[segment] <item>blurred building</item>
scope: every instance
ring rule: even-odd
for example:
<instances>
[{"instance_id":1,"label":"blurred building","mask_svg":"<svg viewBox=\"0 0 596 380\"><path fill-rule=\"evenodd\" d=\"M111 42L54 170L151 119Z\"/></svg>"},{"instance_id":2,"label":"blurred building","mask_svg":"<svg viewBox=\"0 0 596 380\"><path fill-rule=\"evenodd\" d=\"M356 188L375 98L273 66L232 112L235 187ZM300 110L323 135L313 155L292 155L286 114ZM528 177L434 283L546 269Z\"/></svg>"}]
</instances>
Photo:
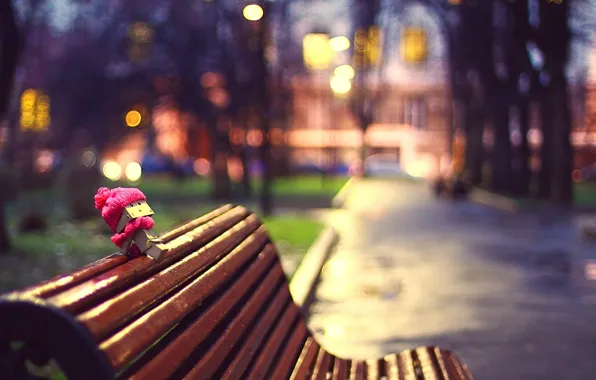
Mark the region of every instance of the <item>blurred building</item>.
<instances>
[{"instance_id":1,"label":"blurred building","mask_svg":"<svg viewBox=\"0 0 596 380\"><path fill-rule=\"evenodd\" d=\"M444 45L437 22L432 13L425 7L413 5L405 8L398 18L389 8L382 11L380 17L380 34L382 42L379 53L380 57L376 65L366 73L368 86L375 94L373 121L365 136L370 154L381 153L395 153L403 169L419 172L423 171L431 175L437 172L449 150L450 139L449 130L449 113L450 103L444 64ZM299 165L313 164L323 167L339 165L350 165L359 159L362 134L358 121L352 111L348 100L334 93L328 81L336 67L352 63L352 49L331 54L327 66L295 76L292 82L293 99L291 128L288 132L286 141L291 149L290 157L292 162ZM304 13L304 19L297 19L293 38L303 40L311 33L326 34L331 38L344 35L354 41L349 23L350 15L336 14L331 9L316 14L306 13L297 1L293 7L298 18ZM308 2L303 8L319 9Z\"/></svg>"}]
</instances>

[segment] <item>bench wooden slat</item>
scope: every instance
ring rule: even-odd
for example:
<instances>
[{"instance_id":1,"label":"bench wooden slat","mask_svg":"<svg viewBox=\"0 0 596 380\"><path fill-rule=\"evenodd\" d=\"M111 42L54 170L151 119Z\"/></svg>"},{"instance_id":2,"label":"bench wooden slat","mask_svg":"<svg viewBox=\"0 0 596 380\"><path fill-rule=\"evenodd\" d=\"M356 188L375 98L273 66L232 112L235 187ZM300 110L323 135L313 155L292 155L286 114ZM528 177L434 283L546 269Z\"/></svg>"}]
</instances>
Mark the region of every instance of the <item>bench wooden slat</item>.
<instances>
[{"instance_id":1,"label":"bench wooden slat","mask_svg":"<svg viewBox=\"0 0 596 380\"><path fill-rule=\"evenodd\" d=\"M279 319L284 311L288 309L290 298L289 292L282 284L272 302L260 321L252 330L249 337L241 348L236 353L233 360L221 377L222 380L231 380L243 378L243 374L258 351L267 335L279 321Z\"/></svg>"},{"instance_id":2,"label":"bench wooden slat","mask_svg":"<svg viewBox=\"0 0 596 380\"><path fill-rule=\"evenodd\" d=\"M127 262L120 266L76 286L48 299L52 303L58 307L73 313L81 312L84 308L89 308L124 288L145 279L154 273L167 267L184 256L198 246L204 244L220 235L232 226L241 221L247 214L246 208L238 207L198 228L188 233L194 237L192 238L186 235L181 236L166 244L171 249L158 260L154 260L146 256L141 256Z\"/></svg>"},{"instance_id":3,"label":"bench wooden slat","mask_svg":"<svg viewBox=\"0 0 596 380\"><path fill-rule=\"evenodd\" d=\"M215 277L213 268L204 275L198 278L167 300L100 345L112 363L114 367L120 369L128 362L168 331L170 327L180 321L202 302L209 295L215 291L215 285L208 280L204 280L204 276ZM215 327L215 326L246 293L252 284L259 279L273 261L275 254L274 250L269 244L244 273L222 296L176 339L175 344L170 344L151 361L148 365L139 372L139 376L143 377L143 373L150 375L158 371L167 372L172 368L176 368Z\"/></svg>"},{"instance_id":4,"label":"bench wooden slat","mask_svg":"<svg viewBox=\"0 0 596 380\"><path fill-rule=\"evenodd\" d=\"M399 363L398 358L396 354L390 354L392 355L388 355L384 358L387 375L389 380L400 380L400 376Z\"/></svg>"},{"instance_id":5,"label":"bench wooden slat","mask_svg":"<svg viewBox=\"0 0 596 380\"><path fill-rule=\"evenodd\" d=\"M102 259L101 259L77 271L67 275L62 275L51 279L47 282L25 290L24 294L35 297L47 298L64 291L110 270L122 265L129 260L127 256L116 254Z\"/></svg>"},{"instance_id":6,"label":"bench wooden slat","mask_svg":"<svg viewBox=\"0 0 596 380\"><path fill-rule=\"evenodd\" d=\"M443 360L442 353L441 349L437 347L428 347L428 353L431 360L435 365L440 373L443 379L448 380L454 378L454 377L450 375L447 369L445 361Z\"/></svg>"},{"instance_id":7,"label":"bench wooden slat","mask_svg":"<svg viewBox=\"0 0 596 380\"><path fill-rule=\"evenodd\" d=\"M467 368L462 365L457 358L455 358L453 354L449 352L443 351L440 356L441 356L445 364L445 366L449 375L448 379L455 379L472 380L472 377Z\"/></svg>"},{"instance_id":8,"label":"bench wooden slat","mask_svg":"<svg viewBox=\"0 0 596 380\"><path fill-rule=\"evenodd\" d=\"M444 380L444 375L439 367L433 352L431 348L427 347L420 347L415 350L422 369L423 374L425 379L435 380Z\"/></svg>"},{"instance_id":9,"label":"bench wooden slat","mask_svg":"<svg viewBox=\"0 0 596 380\"><path fill-rule=\"evenodd\" d=\"M129 258L125 255L116 254L101 259L69 274L57 276L34 286L23 289L20 293L22 295L46 298L66 290L85 281L125 263ZM166 233L160 236L165 242L169 241L173 238L181 235L232 209L233 205L225 205L205 215Z\"/></svg>"},{"instance_id":10,"label":"bench wooden slat","mask_svg":"<svg viewBox=\"0 0 596 380\"><path fill-rule=\"evenodd\" d=\"M265 345L260 352L252 368L248 370L248 379L253 380L260 380L264 379L271 366L272 363L278 353L282 343L292 330L291 329L296 323L299 313L298 308L291 301L278 324Z\"/></svg>"},{"instance_id":11,"label":"bench wooden slat","mask_svg":"<svg viewBox=\"0 0 596 380\"><path fill-rule=\"evenodd\" d=\"M270 376L266 376L266 378L275 379L286 379L295 364L299 354L302 350L303 344L306 340L308 336L308 330L303 320L299 319L296 327L286 345L283 349L282 353Z\"/></svg>"},{"instance_id":12,"label":"bench wooden slat","mask_svg":"<svg viewBox=\"0 0 596 380\"><path fill-rule=\"evenodd\" d=\"M328 373L330 373L330 367L332 367L332 363L334 359L334 357L322 348L319 348L319 353L318 351L316 362L311 379L312 380L326 380Z\"/></svg>"},{"instance_id":13,"label":"bench wooden slat","mask_svg":"<svg viewBox=\"0 0 596 380\"><path fill-rule=\"evenodd\" d=\"M404 380L418 380L419 377L417 372L421 373L421 369L417 366L412 357L412 350L405 350L398 355L398 363L400 370L401 375Z\"/></svg>"},{"instance_id":14,"label":"bench wooden slat","mask_svg":"<svg viewBox=\"0 0 596 380\"><path fill-rule=\"evenodd\" d=\"M220 321L229 313L231 308L248 292L249 286L257 280L267 269L272 262L275 254L271 247L267 246L258 257L241 276L226 292L204 311L197 320L192 322L172 343L166 347L147 363L135 374L133 378L149 378L153 375L165 378L175 371L191 354L198 343L203 341L213 330ZM213 289L212 288L203 289L204 293ZM206 282L198 282L199 285Z\"/></svg>"},{"instance_id":15,"label":"bench wooden slat","mask_svg":"<svg viewBox=\"0 0 596 380\"><path fill-rule=\"evenodd\" d=\"M251 219L246 219L233 227L231 234L217 238L200 249L147 280L109 300L83 313L77 317L99 341L105 339L108 333L112 332L118 327L128 322L142 311L198 274L230 251L238 244L248 237L258 226L258 221ZM268 238L265 228L263 226L248 239L242 249L247 249L254 252L265 244ZM249 256L244 257L240 254L230 255L235 260L229 260L228 265L238 262L235 268L242 264Z\"/></svg>"},{"instance_id":16,"label":"bench wooden slat","mask_svg":"<svg viewBox=\"0 0 596 380\"><path fill-rule=\"evenodd\" d=\"M216 218L233 209L234 206L227 204L212 211L205 215L176 228L175 228L160 235L160 237L164 242L168 242L195 229L200 226Z\"/></svg>"},{"instance_id":17,"label":"bench wooden slat","mask_svg":"<svg viewBox=\"0 0 596 380\"><path fill-rule=\"evenodd\" d=\"M352 362L352 364L350 374L350 380L364 380L366 375L366 363L362 360L356 360Z\"/></svg>"},{"instance_id":18,"label":"bench wooden slat","mask_svg":"<svg viewBox=\"0 0 596 380\"><path fill-rule=\"evenodd\" d=\"M348 377L350 368L349 367L350 362L347 360L343 359L335 358L333 368L332 380L344 380Z\"/></svg>"},{"instance_id":19,"label":"bench wooden slat","mask_svg":"<svg viewBox=\"0 0 596 380\"><path fill-rule=\"evenodd\" d=\"M281 307L283 292L277 292L278 286L284 274L283 270L279 264L276 264L251 297L246 304L230 323L209 350L203 353L199 361L186 376L188 379L212 378L223 363L224 359L229 355L244 334L257 316L260 310L266 305L265 301L276 292L281 296L273 302L277 302L278 307ZM276 307L270 305L267 307Z\"/></svg>"},{"instance_id":20,"label":"bench wooden slat","mask_svg":"<svg viewBox=\"0 0 596 380\"><path fill-rule=\"evenodd\" d=\"M292 373L290 377L291 380L304 380L310 377L320 347L313 337L308 337L305 343Z\"/></svg>"},{"instance_id":21,"label":"bench wooden slat","mask_svg":"<svg viewBox=\"0 0 596 380\"><path fill-rule=\"evenodd\" d=\"M375 359L371 359L366 361L366 369L367 379L378 379L380 378L384 368L383 361L381 360Z\"/></svg>"}]
</instances>

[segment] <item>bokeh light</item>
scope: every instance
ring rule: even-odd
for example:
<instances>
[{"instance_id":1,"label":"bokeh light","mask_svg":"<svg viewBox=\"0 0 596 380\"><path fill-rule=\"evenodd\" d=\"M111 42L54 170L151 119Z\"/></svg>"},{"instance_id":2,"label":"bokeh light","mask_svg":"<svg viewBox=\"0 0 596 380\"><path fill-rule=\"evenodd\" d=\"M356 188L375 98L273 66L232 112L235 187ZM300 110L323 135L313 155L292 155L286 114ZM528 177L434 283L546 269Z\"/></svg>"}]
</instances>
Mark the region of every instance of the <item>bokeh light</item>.
<instances>
[{"instance_id":1,"label":"bokeh light","mask_svg":"<svg viewBox=\"0 0 596 380\"><path fill-rule=\"evenodd\" d=\"M230 178L233 182L239 182L241 181L243 177L244 169L242 163L240 159L236 157L233 157L228 159L227 164L227 168L228 174Z\"/></svg>"},{"instance_id":2,"label":"bokeh light","mask_svg":"<svg viewBox=\"0 0 596 380\"><path fill-rule=\"evenodd\" d=\"M246 138L247 142L250 146L255 147L261 146L263 142L263 136L262 131L258 130L254 129L256 130L251 130L247 133L247 137Z\"/></svg>"},{"instance_id":3,"label":"bokeh light","mask_svg":"<svg viewBox=\"0 0 596 380\"><path fill-rule=\"evenodd\" d=\"M329 46L333 51L338 52L348 50L350 47L350 41L347 37L343 36L339 36L337 37L331 38L329 41Z\"/></svg>"},{"instance_id":4,"label":"bokeh light","mask_svg":"<svg viewBox=\"0 0 596 380\"><path fill-rule=\"evenodd\" d=\"M347 94L351 89L351 84L350 80L344 77L339 76L335 76L331 78L330 82L330 86L333 91L337 94Z\"/></svg>"},{"instance_id":5,"label":"bokeh light","mask_svg":"<svg viewBox=\"0 0 596 380\"><path fill-rule=\"evenodd\" d=\"M138 181L141 178L142 174L142 170L141 165L137 162L131 162L126 166L125 173L126 177L129 181L134 182Z\"/></svg>"},{"instance_id":6,"label":"bokeh light","mask_svg":"<svg viewBox=\"0 0 596 380\"><path fill-rule=\"evenodd\" d=\"M89 150L84 152L81 159L84 166L88 167L92 167L96 162L96 156L94 152Z\"/></svg>"},{"instance_id":7,"label":"bokeh light","mask_svg":"<svg viewBox=\"0 0 596 380\"><path fill-rule=\"evenodd\" d=\"M247 20L252 21L256 21L260 20L263 16L264 12L262 7L256 4L250 4L246 6L245 6L243 10L243 15Z\"/></svg>"},{"instance_id":8,"label":"bokeh light","mask_svg":"<svg viewBox=\"0 0 596 380\"><path fill-rule=\"evenodd\" d=\"M102 171L105 177L113 181L116 181L120 179L122 174L122 170L121 166L117 163L113 161L107 161L103 166Z\"/></svg>"},{"instance_id":9,"label":"bokeh light","mask_svg":"<svg viewBox=\"0 0 596 380\"><path fill-rule=\"evenodd\" d=\"M210 166L211 166L208 160L204 158L198 158L194 163L193 168L195 172L196 173L201 176L207 176L210 172Z\"/></svg>"},{"instance_id":10,"label":"bokeh light","mask_svg":"<svg viewBox=\"0 0 596 380\"><path fill-rule=\"evenodd\" d=\"M352 66L345 64L347 65L342 65L335 68L334 72L334 76L341 77L348 79L350 79L354 78L355 74L355 72Z\"/></svg>"},{"instance_id":11,"label":"bokeh light","mask_svg":"<svg viewBox=\"0 0 596 380\"><path fill-rule=\"evenodd\" d=\"M133 127L137 127L141 122L142 118L140 113L139 112L135 110L130 110L126 115L125 119L127 126L133 128Z\"/></svg>"},{"instance_id":12,"label":"bokeh light","mask_svg":"<svg viewBox=\"0 0 596 380\"><path fill-rule=\"evenodd\" d=\"M44 150L39 152L35 161L35 167L38 173L47 173L52 169L54 161L53 155L50 151Z\"/></svg>"}]
</instances>

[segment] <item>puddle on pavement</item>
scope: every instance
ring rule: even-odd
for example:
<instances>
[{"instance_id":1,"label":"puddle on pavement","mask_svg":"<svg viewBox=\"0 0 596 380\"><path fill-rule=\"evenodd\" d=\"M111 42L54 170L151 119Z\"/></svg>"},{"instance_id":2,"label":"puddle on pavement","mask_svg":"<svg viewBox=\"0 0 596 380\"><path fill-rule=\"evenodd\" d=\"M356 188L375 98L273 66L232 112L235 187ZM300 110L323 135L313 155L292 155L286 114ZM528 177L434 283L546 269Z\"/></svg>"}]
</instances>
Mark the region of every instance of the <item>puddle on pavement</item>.
<instances>
[{"instance_id":1,"label":"puddle on pavement","mask_svg":"<svg viewBox=\"0 0 596 380\"><path fill-rule=\"evenodd\" d=\"M564 250L554 250L552 251L535 253L531 256L530 263L530 278L535 285L550 292L561 293L574 296L582 303L596 304L596 259L586 259L576 258L574 254Z\"/></svg>"}]
</instances>

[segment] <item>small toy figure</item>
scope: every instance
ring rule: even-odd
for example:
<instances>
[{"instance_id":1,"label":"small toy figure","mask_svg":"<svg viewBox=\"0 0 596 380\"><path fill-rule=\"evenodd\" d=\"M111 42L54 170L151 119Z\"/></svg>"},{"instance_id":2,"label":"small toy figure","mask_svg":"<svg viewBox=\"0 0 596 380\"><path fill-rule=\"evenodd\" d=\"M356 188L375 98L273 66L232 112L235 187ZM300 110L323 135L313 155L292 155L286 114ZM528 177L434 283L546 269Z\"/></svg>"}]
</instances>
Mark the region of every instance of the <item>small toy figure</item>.
<instances>
[{"instance_id":1,"label":"small toy figure","mask_svg":"<svg viewBox=\"0 0 596 380\"><path fill-rule=\"evenodd\" d=\"M152 258L157 259L168 250L161 240L151 232L154 222L151 215L155 214L146 202L146 196L137 188L120 188L110 189L103 187L97 190L95 197L95 206L101 213L104 220L115 234L111 237L112 242L120 248L122 254L129 254L135 257L141 254L145 254Z\"/></svg>"}]
</instances>

